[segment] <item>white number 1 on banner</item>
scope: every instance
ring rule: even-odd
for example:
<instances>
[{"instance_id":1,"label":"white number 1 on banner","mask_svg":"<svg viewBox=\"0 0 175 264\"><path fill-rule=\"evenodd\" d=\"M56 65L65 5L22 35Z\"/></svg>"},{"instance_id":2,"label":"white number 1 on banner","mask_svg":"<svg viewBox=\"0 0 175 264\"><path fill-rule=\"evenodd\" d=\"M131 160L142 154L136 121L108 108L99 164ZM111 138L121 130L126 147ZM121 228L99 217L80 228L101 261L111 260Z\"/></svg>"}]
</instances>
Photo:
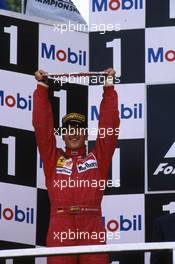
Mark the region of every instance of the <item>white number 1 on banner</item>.
<instances>
[{"instance_id":1,"label":"white number 1 on banner","mask_svg":"<svg viewBox=\"0 0 175 264\"><path fill-rule=\"evenodd\" d=\"M59 108L60 116L60 127L62 126L62 122L61 121L63 116L66 115L66 104L67 106L66 99L67 101L66 96L66 91L63 90L58 92L55 91L54 93L54 97L56 97L60 98L60 110Z\"/></svg>"},{"instance_id":2,"label":"white number 1 on banner","mask_svg":"<svg viewBox=\"0 0 175 264\"><path fill-rule=\"evenodd\" d=\"M113 67L116 71L116 76L119 77L121 76L121 39L114 39L113 41L109 42L106 43L106 47L109 48L113 48Z\"/></svg>"},{"instance_id":3,"label":"white number 1 on banner","mask_svg":"<svg viewBox=\"0 0 175 264\"><path fill-rule=\"evenodd\" d=\"M10 34L10 64L17 64L17 26L11 26L9 27L4 27L4 32Z\"/></svg>"},{"instance_id":4,"label":"white number 1 on banner","mask_svg":"<svg viewBox=\"0 0 175 264\"><path fill-rule=\"evenodd\" d=\"M3 144L7 144L8 146L8 175L15 176L15 148L16 142L15 137L9 136L11 137L6 138L2 138L2 142Z\"/></svg>"},{"instance_id":5,"label":"white number 1 on banner","mask_svg":"<svg viewBox=\"0 0 175 264\"><path fill-rule=\"evenodd\" d=\"M13 259L7 259L5 263L6 264L13 264Z\"/></svg>"},{"instance_id":6,"label":"white number 1 on banner","mask_svg":"<svg viewBox=\"0 0 175 264\"><path fill-rule=\"evenodd\" d=\"M119 188L120 186L120 149L115 149L115 150L112 160L112 179L113 187Z\"/></svg>"},{"instance_id":7,"label":"white number 1 on banner","mask_svg":"<svg viewBox=\"0 0 175 264\"><path fill-rule=\"evenodd\" d=\"M169 0L169 17L170 19L174 19L175 17L175 0Z\"/></svg>"}]
</instances>

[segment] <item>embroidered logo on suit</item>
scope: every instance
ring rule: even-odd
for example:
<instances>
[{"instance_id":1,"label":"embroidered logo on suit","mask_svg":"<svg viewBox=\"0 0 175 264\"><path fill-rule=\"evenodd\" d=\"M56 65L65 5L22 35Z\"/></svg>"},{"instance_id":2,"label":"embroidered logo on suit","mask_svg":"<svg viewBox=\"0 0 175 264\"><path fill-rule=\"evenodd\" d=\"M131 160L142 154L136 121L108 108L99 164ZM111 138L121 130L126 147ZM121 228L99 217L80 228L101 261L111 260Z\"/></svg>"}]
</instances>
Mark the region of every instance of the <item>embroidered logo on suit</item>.
<instances>
[{"instance_id":1,"label":"embroidered logo on suit","mask_svg":"<svg viewBox=\"0 0 175 264\"><path fill-rule=\"evenodd\" d=\"M67 159L63 156L61 156L58 160L56 166L56 172L57 174L62 173L62 174L71 175L72 172L73 162L71 158L69 159Z\"/></svg>"},{"instance_id":2,"label":"embroidered logo on suit","mask_svg":"<svg viewBox=\"0 0 175 264\"><path fill-rule=\"evenodd\" d=\"M78 160L77 163L77 169L79 173L81 173L90 169L98 168L97 160L96 160L95 156L91 153L90 152L86 158L82 160Z\"/></svg>"}]
</instances>

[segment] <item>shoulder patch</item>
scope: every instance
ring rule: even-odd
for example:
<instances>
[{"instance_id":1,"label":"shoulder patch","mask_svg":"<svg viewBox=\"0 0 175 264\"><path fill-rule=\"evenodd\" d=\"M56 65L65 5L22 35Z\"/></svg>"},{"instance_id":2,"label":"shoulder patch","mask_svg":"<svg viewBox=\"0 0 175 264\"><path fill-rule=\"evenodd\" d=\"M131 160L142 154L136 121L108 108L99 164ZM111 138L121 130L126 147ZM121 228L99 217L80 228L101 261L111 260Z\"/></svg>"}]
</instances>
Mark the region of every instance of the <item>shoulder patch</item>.
<instances>
[{"instance_id":1,"label":"shoulder patch","mask_svg":"<svg viewBox=\"0 0 175 264\"><path fill-rule=\"evenodd\" d=\"M60 173L68 175L71 175L72 172L73 162L71 158L69 159L67 159L63 156L61 156L57 161L56 168L56 172L57 174Z\"/></svg>"}]
</instances>

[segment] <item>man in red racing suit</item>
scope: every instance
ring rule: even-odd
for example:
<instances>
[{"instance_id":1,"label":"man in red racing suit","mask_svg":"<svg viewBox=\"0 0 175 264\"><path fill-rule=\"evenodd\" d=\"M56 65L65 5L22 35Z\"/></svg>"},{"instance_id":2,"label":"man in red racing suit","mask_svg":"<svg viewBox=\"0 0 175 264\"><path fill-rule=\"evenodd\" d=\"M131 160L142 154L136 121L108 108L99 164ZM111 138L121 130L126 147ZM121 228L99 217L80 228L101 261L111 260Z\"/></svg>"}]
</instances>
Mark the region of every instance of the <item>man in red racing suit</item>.
<instances>
[{"instance_id":1,"label":"man in red racing suit","mask_svg":"<svg viewBox=\"0 0 175 264\"><path fill-rule=\"evenodd\" d=\"M108 172L113 153L116 147L118 134L119 121L118 102L118 97L113 85L106 84L104 87L103 99L100 106L99 123L99 128L106 129L105 137L98 134L95 145L89 154L86 154L85 137L83 139L78 149L71 148L71 144L67 144L66 138L62 137L66 144L65 151L56 147L56 141L54 133L53 117L51 105L48 96L48 86L42 82L38 82L37 88L34 92L33 117L33 124L35 131L37 143L44 166L44 171L46 178L46 184L48 191L51 207L49 227L47 237L47 246L51 247L64 246L90 245L105 244L106 239L101 240L101 234L105 234L105 229L102 220L101 205L104 189L100 188L100 181L108 182ZM58 256L48 257L48 264L105 264L109 263L108 254L86 254L84 255ZM80 139L76 138L67 134L68 140L74 144ZM42 71L38 71L35 75L37 80L42 81ZM107 69L108 76L112 76L116 73L111 69ZM107 128L110 128L110 133L107 133ZM80 185L80 180L85 182ZM75 135L77 138L79 135Z\"/></svg>"}]
</instances>

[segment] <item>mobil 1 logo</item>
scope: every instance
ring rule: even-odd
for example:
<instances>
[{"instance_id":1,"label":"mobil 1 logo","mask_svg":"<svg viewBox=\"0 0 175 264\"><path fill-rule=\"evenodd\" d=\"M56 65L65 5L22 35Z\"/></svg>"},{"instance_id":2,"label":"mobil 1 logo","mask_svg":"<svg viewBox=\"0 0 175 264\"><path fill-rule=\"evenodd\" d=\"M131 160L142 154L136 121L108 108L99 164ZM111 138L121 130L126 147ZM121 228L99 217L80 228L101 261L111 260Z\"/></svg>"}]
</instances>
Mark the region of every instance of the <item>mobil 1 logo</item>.
<instances>
[{"instance_id":1,"label":"mobil 1 logo","mask_svg":"<svg viewBox=\"0 0 175 264\"><path fill-rule=\"evenodd\" d=\"M159 1L161 0L147 0L146 3L146 27L155 27L170 26L174 26L175 24L175 1L173 0Z\"/></svg>"},{"instance_id":2,"label":"mobil 1 logo","mask_svg":"<svg viewBox=\"0 0 175 264\"><path fill-rule=\"evenodd\" d=\"M0 67L1 69L30 74L34 73L38 67L38 24L28 21L23 20L0 15L0 41L1 45L0 54Z\"/></svg>"},{"instance_id":3,"label":"mobil 1 logo","mask_svg":"<svg viewBox=\"0 0 175 264\"><path fill-rule=\"evenodd\" d=\"M119 79L121 83L145 83L145 34L144 29L137 29L133 30L109 31L104 34L99 34L99 32L90 32L90 71L100 71L112 66L117 71L116 75ZM98 60L94 60L94 58L98 58ZM134 67L132 66L134 61Z\"/></svg>"},{"instance_id":4,"label":"mobil 1 logo","mask_svg":"<svg viewBox=\"0 0 175 264\"><path fill-rule=\"evenodd\" d=\"M152 194L146 194L145 197L145 215L146 223L145 236L146 242L149 242L153 240L151 239L160 239L161 237L161 240L167 238L170 233L171 233L173 239L174 231L174 227L172 231L171 224L174 225L174 218L173 216L175 212L175 193L160 193L154 194L156 193ZM166 234L163 237L162 234ZM163 218L165 220L162 222ZM164 263L166 262L161 262Z\"/></svg>"},{"instance_id":5,"label":"mobil 1 logo","mask_svg":"<svg viewBox=\"0 0 175 264\"><path fill-rule=\"evenodd\" d=\"M27 186L32 187L36 187L36 148L35 137L33 132L13 128L5 127L0 126L0 131L0 174L1 182L10 183L14 184Z\"/></svg>"},{"instance_id":6,"label":"mobil 1 logo","mask_svg":"<svg viewBox=\"0 0 175 264\"><path fill-rule=\"evenodd\" d=\"M108 173L108 181L106 185L105 192L106 195L127 194L134 194L132 193L138 194L144 192L144 139L134 139L130 140L118 140L110 165ZM88 150L91 151L96 141L88 141Z\"/></svg>"},{"instance_id":7,"label":"mobil 1 logo","mask_svg":"<svg viewBox=\"0 0 175 264\"><path fill-rule=\"evenodd\" d=\"M144 264L144 253L142 252L137 251L136 253L134 252L131 253L133 254L129 254L125 252L121 252L111 253L110 256L110 263L113 264L128 264L135 263Z\"/></svg>"}]
</instances>

